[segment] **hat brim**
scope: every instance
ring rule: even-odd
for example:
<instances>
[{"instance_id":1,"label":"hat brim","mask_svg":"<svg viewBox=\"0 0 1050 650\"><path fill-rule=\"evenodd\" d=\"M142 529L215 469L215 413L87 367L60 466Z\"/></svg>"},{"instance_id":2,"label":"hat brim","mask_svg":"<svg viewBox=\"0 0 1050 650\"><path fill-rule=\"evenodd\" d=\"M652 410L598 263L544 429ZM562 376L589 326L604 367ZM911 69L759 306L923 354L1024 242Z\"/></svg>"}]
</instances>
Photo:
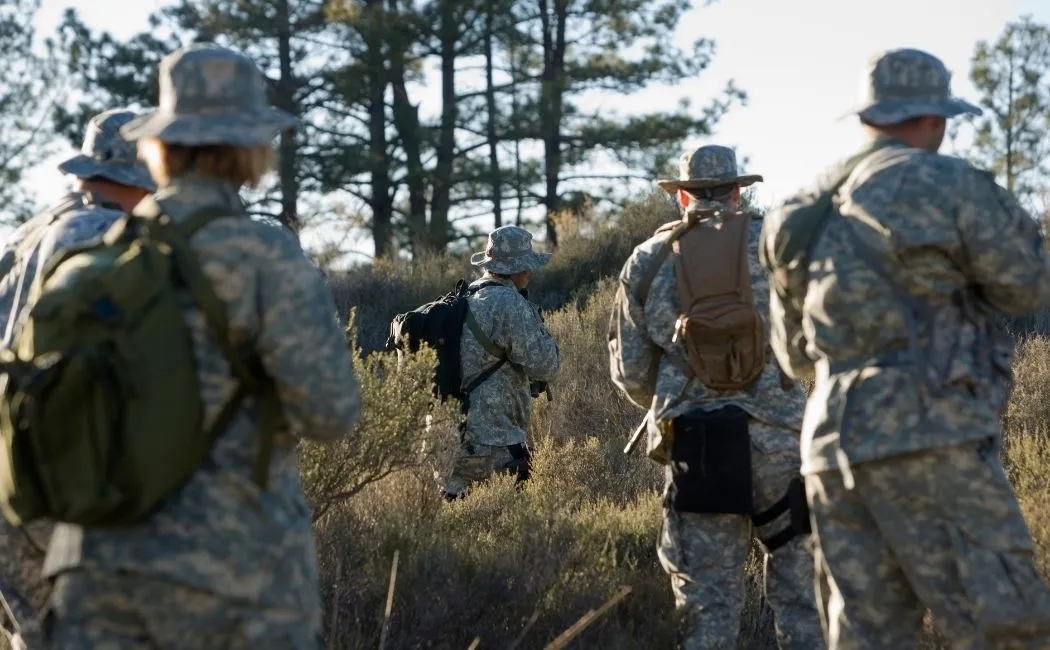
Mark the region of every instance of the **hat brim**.
<instances>
[{"instance_id":1,"label":"hat brim","mask_svg":"<svg viewBox=\"0 0 1050 650\"><path fill-rule=\"evenodd\" d=\"M499 260L491 258L484 252L474 253L471 258L472 265L500 275L510 275L525 271L530 271L542 267L548 263L552 255L548 253L532 251L528 254L516 257L512 260Z\"/></svg>"},{"instance_id":2,"label":"hat brim","mask_svg":"<svg viewBox=\"0 0 1050 650\"><path fill-rule=\"evenodd\" d=\"M983 115L983 109L961 98L949 97L948 98L924 100L886 100L854 107L839 119L854 115L875 126L887 126L897 124L920 116L935 116L950 118L966 114L978 116Z\"/></svg>"},{"instance_id":3,"label":"hat brim","mask_svg":"<svg viewBox=\"0 0 1050 650\"><path fill-rule=\"evenodd\" d=\"M113 182L146 190L152 192L156 190L156 183L144 166L119 163L104 163L84 154L78 154L64 161L57 166L61 172L85 179L90 178L102 178Z\"/></svg>"},{"instance_id":4,"label":"hat brim","mask_svg":"<svg viewBox=\"0 0 1050 650\"><path fill-rule=\"evenodd\" d=\"M181 115L161 110L156 110L133 119L121 127L120 134L129 140L153 138L172 144L195 146L222 144L247 147L268 144L281 132L298 124L298 119L286 112L272 106L260 111L204 115Z\"/></svg>"},{"instance_id":5,"label":"hat brim","mask_svg":"<svg viewBox=\"0 0 1050 650\"><path fill-rule=\"evenodd\" d=\"M729 184L737 184L743 187L749 186L757 182L763 182L764 178L760 175L745 175L732 178L724 179L688 179L684 180L668 179L661 179L657 181L658 187L669 193L673 193L679 189L690 190L697 190Z\"/></svg>"}]
</instances>

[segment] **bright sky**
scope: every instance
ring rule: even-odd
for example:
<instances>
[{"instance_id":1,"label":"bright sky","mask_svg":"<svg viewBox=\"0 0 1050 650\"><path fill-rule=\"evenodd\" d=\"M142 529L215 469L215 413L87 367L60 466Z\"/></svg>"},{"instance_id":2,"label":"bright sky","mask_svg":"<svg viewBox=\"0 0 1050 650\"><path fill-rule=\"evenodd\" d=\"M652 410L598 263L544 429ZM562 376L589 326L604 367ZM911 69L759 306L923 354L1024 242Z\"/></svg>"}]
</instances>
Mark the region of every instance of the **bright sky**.
<instances>
[{"instance_id":1,"label":"bright sky","mask_svg":"<svg viewBox=\"0 0 1050 650\"><path fill-rule=\"evenodd\" d=\"M825 165L848 153L860 143L861 133L854 121L837 119L859 100L862 69L871 53L893 47L918 47L939 56L953 73L954 93L977 101L966 76L975 41L996 38L1006 23L1028 13L1040 22L1050 22L1050 0L881 0L878 4L844 0L720 0L707 6L700 0L679 26L675 39L684 47L698 36L714 38L718 48L711 67L698 78L684 81L676 88L652 88L631 98L630 105L645 110L674 105L683 94L694 97L694 106L701 106L731 78L750 95L748 106L734 109L717 125L715 135L706 142L684 142L682 148L712 142L736 147L739 157L750 157L749 172L765 175L765 182L756 186L759 203L772 204L810 181ZM38 23L41 32L51 31L66 6L74 6L90 25L126 37L146 27L149 13L165 3L157 0L44 0ZM68 182L50 164L33 172L32 183L47 195L58 195ZM625 104L622 97L609 96L602 108L618 110Z\"/></svg>"}]
</instances>

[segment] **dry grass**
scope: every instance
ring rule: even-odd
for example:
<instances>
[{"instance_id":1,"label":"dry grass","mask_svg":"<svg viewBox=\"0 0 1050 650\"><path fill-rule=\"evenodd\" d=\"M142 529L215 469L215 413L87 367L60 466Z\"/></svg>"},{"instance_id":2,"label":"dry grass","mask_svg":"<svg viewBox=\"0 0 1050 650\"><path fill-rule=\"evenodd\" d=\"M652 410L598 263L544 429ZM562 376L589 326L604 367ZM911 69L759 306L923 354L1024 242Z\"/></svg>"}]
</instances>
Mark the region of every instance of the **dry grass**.
<instances>
[{"instance_id":1,"label":"dry grass","mask_svg":"<svg viewBox=\"0 0 1050 650\"><path fill-rule=\"evenodd\" d=\"M633 592L585 629L576 642L578 647L627 648L672 647L675 625L669 582L657 563L655 548L660 525L658 468L638 454L627 458L620 450L642 414L609 383L605 345L613 277L632 248L658 225L676 217L667 202L656 197L628 211L618 224L561 224L563 247L535 281L532 297L550 309L546 318L564 353L563 371L553 386L554 402L536 401L531 436L536 466L533 479L523 491L500 477L477 489L468 501L449 506L440 499L434 474L443 461L435 460L368 486L318 524L329 643L334 649L375 648L381 635L392 557L400 555L387 647L466 648L477 638L481 648L509 647L523 634L519 648L542 648L590 610L598 608L627 585ZM1005 322L1018 336L1017 381L1006 417L1006 461L1045 562L1050 530L1046 469L1050 464L1046 432L1050 406L1050 339L1024 335L1045 331L1046 314L1031 319ZM381 345L389 317L446 291L458 277L472 277L466 260L449 256L356 272L335 285L344 303L358 305L363 347ZM754 557L749 568L751 579L741 647L762 650L773 646L769 612L760 594ZM395 406L381 390L365 399L370 409L387 410ZM921 648L947 647L927 629Z\"/></svg>"},{"instance_id":2,"label":"dry grass","mask_svg":"<svg viewBox=\"0 0 1050 650\"><path fill-rule=\"evenodd\" d=\"M552 404L541 398L535 404L532 437L535 459L533 478L522 491L500 476L475 490L467 501L448 506L439 496L431 462L373 484L332 511L317 527L325 588L329 647L340 649L375 648L380 638L392 557L400 552L388 647L465 648L478 636L483 648L506 647L529 626L519 648L542 648L591 609L597 609L626 585L632 593L585 629L574 646L618 649L671 647L676 629L670 585L655 556L660 520L658 468L639 454L624 456L621 448L642 414L618 395L607 379L604 334L612 297L612 283L604 282L583 308L573 307L551 314L547 321L564 352L563 380L557 381ZM745 623L749 640L744 647L765 648L772 632L756 584L752 583L752 614ZM388 399L366 388L366 401L373 404Z\"/></svg>"}]
</instances>

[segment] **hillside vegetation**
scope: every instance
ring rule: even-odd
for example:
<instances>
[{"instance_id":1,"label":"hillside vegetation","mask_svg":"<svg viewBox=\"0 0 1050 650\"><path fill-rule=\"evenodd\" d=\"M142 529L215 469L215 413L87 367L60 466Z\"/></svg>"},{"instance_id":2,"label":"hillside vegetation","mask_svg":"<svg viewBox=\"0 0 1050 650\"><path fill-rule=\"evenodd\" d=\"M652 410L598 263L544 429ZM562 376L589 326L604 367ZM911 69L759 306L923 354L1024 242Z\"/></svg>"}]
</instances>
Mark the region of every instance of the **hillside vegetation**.
<instances>
[{"instance_id":1,"label":"hillside vegetation","mask_svg":"<svg viewBox=\"0 0 1050 650\"><path fill-rule=\"evenodd\" d=\"M562 244L549 266L537 276L531 296L546 308L546 320L564 355L562 371L552 386L553 400L536 399L530 439L535 461L533 477L521 490L500 476L477 488L467 500L450 505L441 498L438 477L448 469L456 440L453 411L430 405L428 382L434 357L424 353L398 366L395 356L381 352L390 317L450 290L457 279L475 277L466 260L448 255L409 263L377 265L330 279L339 305L349 317L348 337L364 391L365 410L351 438L337 444L301 443L301 464L306 490L315 510L328 647L338 650L375 649L385 633L385 648L466 649L477 639L479 648L540 649L626 588L631 592L587 626L569 647L617 650L673 647L676 627L672 593L655 554L660 524L660 469L638 452L626 457L621 449L644 413L627 402L609 381L605 342L616 274L634 246L678 213L664 197L655 197L627 208L614 223L563 224ZM1050 435L1050 340L1040 328L1044 315L1010 324L1017 337L1016 382L1005 417L1005 462L1039 547L1042 571L1050 570ZM740 648L774 648L770 616L757 582L762 567L753 558ZM397 562L390 618L384 617L395 555ZM932 634L927 634L923 648L947 648Z\"/></svg>"},{"instance_id":2,"label":"hillside vegetation","mask_svg":"<svg viewBox=\"0 0 1050 650\"><path fill-rule=\"evenodd\" d=\"M550 264L535 280L531 297L547 309L546 319L564 354L563 370L552 385L554 401L536 400L530 440L536 463L533 479L520 491L509 479L497 478L475 490L469 500L449 506L440 498L435 474L448 467L455 432L439 424L426 431L417 418L422 401L408 387L423 385L429 369L424 361L392 373L389 354L367 354L370 371L385 379L365 382L367 418L344 447L313 448L309 455L308 485L313 485L333 467L347 467L349 455L367 465L370 457L350 450L380 435L395 443L407 469L367 485L329 509L317 523L330 648L376 648L381 636L394 556L398 558L392 611L387 626L387 647L465 649L477 638L481 648L542 648L591 610L599 608L626 586L631 592L581 632L574 647L619 649L672 647L675 631L672 593L655 555L660 525L660 469L637 452L625 457L621 448L643 414L619 395L608 379L605 341L615 276L632 248L661 224L678 216L662 196L629 207L615 224L563 225L562 245ZM1018 331L1017 382L1007 414L1005 460L1046 564L1050 532L1050 489L1043 478L1050 468L1046 432L1050 406L1050 340L1039 333L1043 317L1007 323ZM355 306L356 331L364 350L378 350L385 340L390 317L449 290L457 278L475 278L465 259L444 255L414 264L386 265L358 270L332 282L341 307ZM752 579L740 648L773 648L770 618L756 581L760 570L753 556L749 570ZM931 633L923 647L942 647ZM313 489L311 496L322 503L324 490ZM375 432L378 412L387 424Z\"/></svg>"}]
</instances>

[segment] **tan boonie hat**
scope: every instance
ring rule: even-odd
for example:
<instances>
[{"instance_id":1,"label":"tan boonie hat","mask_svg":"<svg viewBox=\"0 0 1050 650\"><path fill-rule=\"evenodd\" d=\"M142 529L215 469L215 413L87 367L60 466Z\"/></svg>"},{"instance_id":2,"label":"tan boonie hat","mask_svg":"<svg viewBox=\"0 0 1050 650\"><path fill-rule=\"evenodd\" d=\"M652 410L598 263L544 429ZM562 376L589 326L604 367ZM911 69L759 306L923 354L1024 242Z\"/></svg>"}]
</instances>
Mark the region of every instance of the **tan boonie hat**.
<instances>
[{"instance_id":1,"label":"tan boonie hat","mask_svg":"<svg viewBox=\"0 0 1050 650\"><path fill-rule=\"evenodd\" d=\"M765 180L761 175L739 175L734 149L717 145L707 145L685 153L681 156L679 164L679 179L662 179L657 181L658 187L672 194L679 189L689 190L694 189L701 189L733 183L745 186Z\"/></svg>"},{"instance_id":2,"label":"tan boonie hat","mask_svg":"<svg viewBox=\"0 0 1050 650\"><path fill-rule=\"evenodd\" d=\"M940 59L926 52L916 49L905 48L883 51L870 58L864 71L861 103L843 116L856 115L867 122L877 126L897 124L916 117L931 115L949 118L964 114L982 115L982 109L964 100L951 96L950 85L951 74Z\"/></svg>"},{"instance_id":3,"label":"tan boonie hat","mask_svg":"<svg viewBox=\"0 0 1050 650\"><path fill-rule=\"evenodd\" d=\"M174 51L163 59L159 69L159 105L157 109L123 126L121 133L130 140L154 137L168 143L191 146L222 144L249 147L268 144L281 132L296 125L297 118L272 106L268 99L267 82L253 61L241 53L211 44L198 44Z\"/></svg>"},{"instance_id":4,"label":"tan boonie hat","mask_svg":"<svg viewBox=\"0 0 1050 650\"><path fill-rule=\"evenodd\" d=\"M534 251L532 247L532 234L519 226L504 226L490 232L486 250L472 254L471 264L499 275L509 275L545 266L552 254Z\"/></svg>"}]
</instances>

